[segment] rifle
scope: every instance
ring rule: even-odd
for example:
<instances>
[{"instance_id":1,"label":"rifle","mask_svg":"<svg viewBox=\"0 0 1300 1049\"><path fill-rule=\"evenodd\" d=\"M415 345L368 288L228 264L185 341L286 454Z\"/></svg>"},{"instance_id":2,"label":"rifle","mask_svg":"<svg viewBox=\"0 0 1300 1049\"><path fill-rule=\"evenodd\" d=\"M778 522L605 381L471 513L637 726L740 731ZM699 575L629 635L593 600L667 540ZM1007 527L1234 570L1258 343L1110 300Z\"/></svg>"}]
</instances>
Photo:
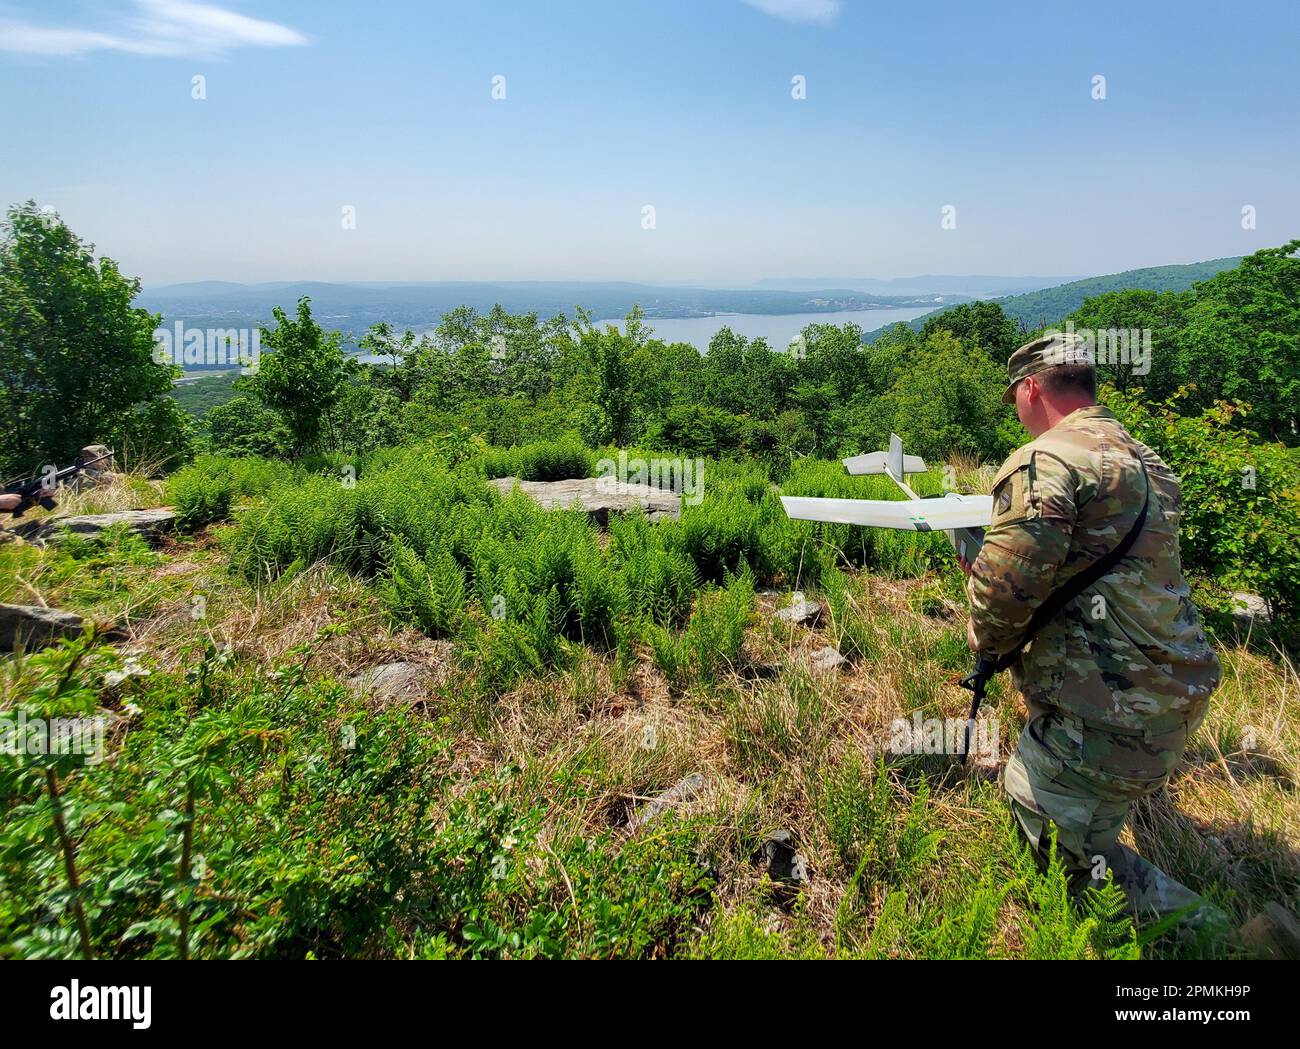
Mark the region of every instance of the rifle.
<instances>
[{"instance_id":1,"label":"rifle","mask_svg":"<svg viewBox=\"0 0 1300 1049\"><path fill-rule=\"evenodd\" d=\"M1015 663L1024 649L1044 626L1077 597L1109 574L1127 555L1145 524L1150 501L1150 485L1145 464L1139 452L1138 457L1146 488L1143 507L1129 532L1112 550L1052 592L1033 613L1021 639L1012 649L1000 656L990 650L977 653L975 665L971 672L959 681L959 686L972 692L972 703L965 727L963 747L959 757L960 764L964 765L969 751L972 730L990 679Z\"/></svg>"},{"instance_id":2,"label":"rifle","mask_svg":"<svg viewBox=\"0 0 1300 1049\"><path fill-rule=\"evenodd\" d=\"M26 510L38 504L48 511L58 506L52 495L59 485L78 475L91 466L106 459L111 459L115 452L111 449L103 454L88 460L79 457L71 466L51 473L47 470L35 477L12 482L6 485L4 489L5 494L18 494L21 498L19 505L12 512L12 517L21 518Z\"/></svg>"}]
</instances>

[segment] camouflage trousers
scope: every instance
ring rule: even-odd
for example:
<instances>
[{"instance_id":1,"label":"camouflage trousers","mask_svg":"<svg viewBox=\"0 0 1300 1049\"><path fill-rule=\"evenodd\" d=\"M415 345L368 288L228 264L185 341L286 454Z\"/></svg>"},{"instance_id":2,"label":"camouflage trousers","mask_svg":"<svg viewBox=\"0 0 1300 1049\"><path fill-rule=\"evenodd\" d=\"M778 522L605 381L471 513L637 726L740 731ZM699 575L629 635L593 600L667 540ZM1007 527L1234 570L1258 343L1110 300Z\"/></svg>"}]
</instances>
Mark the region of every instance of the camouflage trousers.
<instances>
[{"instance_id":1,"label":"camouflage trousers","mask_svg":"<svg viewBox=\"0 0 1300 1049\"><path fill-rule=\"evenodd\" d=\"M1201 905L1201 897L1117 841L1134 802L1161 788L1182 757L1195 724L1184 724L1158 735L1122 735L1098 730L1059 710L1030 710L1031 716L1004 771L1002 782L1024 834L1043 864L1050 851L1052 826L1057 830L1057 854L1075 891L1103 881L1108 870L1126 895L1131 913L1148 917L1163 915ZM1196 925L1219 916L1194 911L1188 913Z\"/></svg>"}]
</instances>

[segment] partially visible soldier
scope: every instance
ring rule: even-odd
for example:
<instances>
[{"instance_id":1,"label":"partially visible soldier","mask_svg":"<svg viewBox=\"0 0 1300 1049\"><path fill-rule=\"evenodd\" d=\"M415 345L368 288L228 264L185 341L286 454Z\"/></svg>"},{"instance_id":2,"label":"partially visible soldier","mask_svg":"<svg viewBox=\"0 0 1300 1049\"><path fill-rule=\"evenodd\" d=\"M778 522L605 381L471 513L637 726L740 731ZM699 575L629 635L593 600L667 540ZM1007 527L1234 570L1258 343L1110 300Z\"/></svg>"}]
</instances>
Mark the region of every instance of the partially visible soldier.
<instances>
[{"instance_id":1,"label":"partially visible soldier","mask_svg":"<svg viewBox=\"0 0 1300 1049\"><path fill-rule=\"evenodd\" d=\"M1124 561L1044 626L1012 667L1013 680L1025 697L1029 718L1002 778L1014 811L1031 845L1044 860L1056 825L1057 853L1076 889L1112 872L1135 913L1164 914L1198 904L1201 898L1117 841L1133 803L1164 785L1204 717L1220 676L1219 662L1205 635L1181 570L1179 546L1180 484L1158 455L1132 437L1107 408L1096 404L1096 373L1087 346L1073 333L1039 338L1017 349L1008 362L1010 384L1004 396L1034 440L1009 457L995 478L993 516L981 552L969 570L970 621L968 635L971 649L1001 655L1018 645L1034 611L1054 590L1120 545L1147 506L1146 519ZM1207 904L1202 913L1217 925L1227 917Z\"/></svg>"}]
</instances>

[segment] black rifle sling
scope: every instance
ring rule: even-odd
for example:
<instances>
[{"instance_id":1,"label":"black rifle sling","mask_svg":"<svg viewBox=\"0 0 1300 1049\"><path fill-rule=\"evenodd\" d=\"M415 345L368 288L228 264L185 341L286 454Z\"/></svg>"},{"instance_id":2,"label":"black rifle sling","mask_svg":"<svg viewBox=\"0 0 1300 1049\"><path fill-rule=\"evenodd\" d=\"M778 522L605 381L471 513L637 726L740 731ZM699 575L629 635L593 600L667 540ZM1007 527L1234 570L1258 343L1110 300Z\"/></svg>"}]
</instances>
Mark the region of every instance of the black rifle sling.
<instances>
[{"instance_id":1,"label":"black rifle sling","mask_svg":"<svg viewBox=\"0 0 1300 1049\"><path fill-rule=\"evenodd\" d=\"M1112 550L1049 594L1033 613L1021 639L1010 651L995 659L979 653L973 672L961 681L961 686L973 692L972 704L966 726L964 743L960 758L963 765L969 750L971 729L983 698L987 681L994 675L1009 668L1019 657L1023 650L1046 625L1069 604L1115 569L1128 554L1145 525L1150 501L1150 484L1146 466L1141 454L1137 453L1145 484L1144 505L1130 530Z\"/></svg>"}]
</instances>

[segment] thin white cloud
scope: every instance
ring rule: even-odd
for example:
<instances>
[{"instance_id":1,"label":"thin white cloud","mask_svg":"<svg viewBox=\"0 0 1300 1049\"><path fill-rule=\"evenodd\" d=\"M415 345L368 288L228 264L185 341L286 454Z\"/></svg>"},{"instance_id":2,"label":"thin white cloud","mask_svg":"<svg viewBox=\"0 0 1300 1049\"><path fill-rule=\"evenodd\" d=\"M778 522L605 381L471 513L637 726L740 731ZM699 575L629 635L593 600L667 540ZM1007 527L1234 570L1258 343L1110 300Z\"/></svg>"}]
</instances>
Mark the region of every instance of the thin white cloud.
<instances>
[{"instance_id":1,"label":"thin white cloud","mask_svg":"<svg viewBox=\"0 0 1300 1049\"><path fill-rule=\"evenodd\" d=\"M280 24L253 18L217 6L183 0L134 0L135 16L122 19L122 27L114 31L44 26L9 20L0 21L0 51L40 55L67 56L99 51L114 51L157 56L218 56L240 47L280 47L305 45L308 41L301 33Z\"/></svg>"},{"instance_id":2,"label":"thin white cloud","mask_svg":"<svg viewBox=\"0 0 1300 1049\"><path fill-rule=\"evenodd\" d=\"M804 23L830 24L838 14L842 5L840 0L743 0L743 2L765 13L789 22Z\"/></svg>"}]
</instances>

